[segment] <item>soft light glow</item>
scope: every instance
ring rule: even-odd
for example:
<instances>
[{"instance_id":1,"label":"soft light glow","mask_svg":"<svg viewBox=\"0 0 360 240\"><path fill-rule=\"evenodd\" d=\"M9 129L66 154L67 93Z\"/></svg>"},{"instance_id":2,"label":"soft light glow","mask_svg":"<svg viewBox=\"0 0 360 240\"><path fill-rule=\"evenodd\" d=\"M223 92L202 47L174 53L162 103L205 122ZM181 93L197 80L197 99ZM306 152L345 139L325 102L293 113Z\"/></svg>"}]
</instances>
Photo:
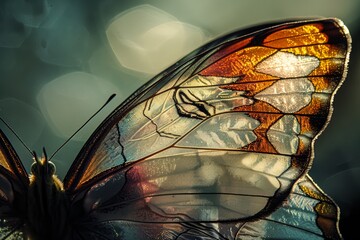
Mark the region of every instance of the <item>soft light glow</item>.
<instances>
[{"instance_id":1,"label":"soft light glow","mask_svg":"<svg viewBox=\"0 0 360 240\"><path fill-rule=\"evenodd\" d=\"M109 43L117 59L123 67L137 71L151 74L155 74L159 72L176 61L187 53L204 43L207 39L201 29L186 23L179 22L176 18L156 8L146 5L141 5L118 15L109 26L106 32Z\"/></svg>"},{"instance_id":2,"label":"soft light glow","mask_svg":"<svg viewBox=\"0 0 360 240\"><path fill-rule=\"evenodd\" d=\"M61 76L46 84L40 91L37 97L38 104L42 113L49 123L50 126L56 135L65 138L69 137L73 133L94 113L101 107L109 96L113 93L120 93L117 87L110 83L93 75L82 72L73 72L68 74ZM108 115L111 110L119 103L114 99L94 120L90 122L86 128L78 133L74 138L76 140L85 140L104 117Z\"/></svg>"}]
</instances>

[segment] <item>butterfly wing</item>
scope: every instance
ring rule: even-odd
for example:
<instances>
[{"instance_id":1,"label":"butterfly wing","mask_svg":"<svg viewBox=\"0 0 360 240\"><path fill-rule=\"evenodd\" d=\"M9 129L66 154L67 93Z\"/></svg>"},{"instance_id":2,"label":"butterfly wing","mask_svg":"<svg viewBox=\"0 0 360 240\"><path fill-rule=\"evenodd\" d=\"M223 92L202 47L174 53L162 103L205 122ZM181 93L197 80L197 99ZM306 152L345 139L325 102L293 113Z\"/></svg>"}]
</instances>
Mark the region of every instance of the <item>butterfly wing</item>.
<instances>
[{"instance_id":1,"label":"butterfly wing","mask_svg":"<svg viewBox=\"0 0 360 240\"><path fill-rule=\"evenodd\" d=\"M312 180L307 174L296 183L293 190L279 208L269 215L259 218L259 220L252 222L248 222L241 227L237 234L237 239L250 239L259 238L264 239L276 237L276 239L342 239L338 231L339 210L336 204L326 195L322 191Z\"/></svg>"},{"instance_id":2,"label":"butterfly wing","mask_svg":"<svg viewBox=\"0 0 360 240\"><path fill-rule=\"evenodd\" d=\"M79 154L64 181L65 187L73 199L74 205L80 205L84 210L86 231L76 231L79 235L88 233L123 238L138 234L140 239L193 239L195 235L200 239L215 238L220 239L235 238L238 231L245 223L256 221L276 210L289 195L296 181L307 173L312 161L313 141L324 128L328 121L332 110L331 104L334 93L344 79L350 50L350 37L345 26L337 19L297 21L240 31L215 40L184 58L145 85L109 116L95 132Z\"/></svg>"},{"instance_id":3,"label":"butterfly wing","mask_svg":"<svg viewBox=\"0 0 360 240\"><path fill-rule=\"evenodd\" d=\"M25 212L26 204L26 198L28 182L28 176L15 151L1 130L0 131L0 239L26 239L28 236L26 232L24 219L19 216L18 212Z\"/></svg>"}]
</instances>

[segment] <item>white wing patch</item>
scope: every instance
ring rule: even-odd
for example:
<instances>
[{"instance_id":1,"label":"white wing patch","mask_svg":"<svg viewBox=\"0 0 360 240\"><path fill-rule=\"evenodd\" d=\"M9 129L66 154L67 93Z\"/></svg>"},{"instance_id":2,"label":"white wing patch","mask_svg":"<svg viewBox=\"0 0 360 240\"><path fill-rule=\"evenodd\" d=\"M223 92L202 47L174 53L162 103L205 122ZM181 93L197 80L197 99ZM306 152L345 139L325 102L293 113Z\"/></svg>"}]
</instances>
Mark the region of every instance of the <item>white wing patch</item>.
<instances>
[{"instance_id":1,"label":"white wing patch","mask_svg":"<svg viewBox=\"0 0 360 240\"><path fill-rule=\"evenodd\" d=\"M210 76L206 76L196 75L193 77L181 84L181 87L196 87L211 86L224 85L228 84L235 83L238 78L224 77Z\"/></svg>"},{"instance_id":2,"label":"white wing patch","mask_svg":"<svg viewBox=\"0 0 360 240\"><path fill-rule=\"evenodd\" d=\"M197 147L206 148L238 149L242 147L247 145L256 140L256 136L253 130L260 125L260 122L250 117L243 113L231 112L233 113L226 113L214 116L204 121L203 123L193 130L180 141L175 145L180 146Z\"/></svg>"},{"instance_id":3,"label":"white wing patch","mask_svg":"<svg viewBox=\"0 0 360 240\"><path fill-rule=\"evenodd\" d=\"M292 155L296 153L299 145L299 140L298 135L300 132L300 125L296 118L292 115L286 115L281 118L268 130L267 135L268 138L271 143L279 153Z\"/></svg>"},{"instance_id":4,"label":"white wing patch","mask_svg":"<svg viewBox=\"0 0 360 240\"><path fill-rule=\"evenodd\" d=\"M285 113L293 113L298 111L310 103L312 98L312 94L315 90L313 84L306 78L312 71L318 67L320 63L318 58L310 56L298 56L292 53L278 52L259 63L256 67L256 71L277 77L284 78L284 79L276 81L274 84L255 95L255 99L267 102L279 110Z\"/></svg>"},{"instance_id":5,"label":"white wing patch","mask_svg":"<svg viewBox=\"0 0 360 240\"><path fill-rule=\"evenodd\" d=\"M259 72L282 78L291 78L308 76L311 72L319 66L320 62L318 58L310 56L304 56L302 55L298 56L294 54L279 51L273 55L267 58L256 66L256 71Z\"/></svg>"},{"instance_id":6,"label":"white wing patch","mask_svg":"<svg viewBox=\"0 0 360 240\"><path fill-rule=\"evenodd\" d=\"M272 85L254 96L256 99L267 102L281 111L285 113L293 113L301 109L310 103L312 98L312 94L315 90L313 85L308 79L304 78L300 78L296 79L288 79L280 80L276 82Z\"/></svg>"}]
</instances>

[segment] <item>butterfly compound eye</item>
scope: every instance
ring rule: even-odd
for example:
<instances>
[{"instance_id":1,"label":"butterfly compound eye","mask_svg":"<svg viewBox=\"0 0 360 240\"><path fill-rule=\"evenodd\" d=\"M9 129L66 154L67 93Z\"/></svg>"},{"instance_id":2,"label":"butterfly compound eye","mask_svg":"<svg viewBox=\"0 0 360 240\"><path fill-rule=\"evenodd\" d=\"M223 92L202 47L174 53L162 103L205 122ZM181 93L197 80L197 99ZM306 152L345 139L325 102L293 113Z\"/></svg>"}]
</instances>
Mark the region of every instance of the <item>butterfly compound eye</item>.
<instances>
[{"instance_id":1,"label":"butterfly compound eye","mask_svg":"<svg viewBox=\"0 0 360 240\"><path fill-rule=\"evenodd\" d=\"M56 170L56 168L55 164L49 161L48 164L48 173L50 176L55 174Z\"/></svg>"},{"instance_id":2,"label":"butterfly compound eye","mask_svg":"<svg viewBox=\"0 0 360 240\"><path fill-rule=\"evenodd\" d=\"M34 162L31 166L31 173L34 175L38 175L38 167L36 162Z\"/></svg>"}]
</instances>

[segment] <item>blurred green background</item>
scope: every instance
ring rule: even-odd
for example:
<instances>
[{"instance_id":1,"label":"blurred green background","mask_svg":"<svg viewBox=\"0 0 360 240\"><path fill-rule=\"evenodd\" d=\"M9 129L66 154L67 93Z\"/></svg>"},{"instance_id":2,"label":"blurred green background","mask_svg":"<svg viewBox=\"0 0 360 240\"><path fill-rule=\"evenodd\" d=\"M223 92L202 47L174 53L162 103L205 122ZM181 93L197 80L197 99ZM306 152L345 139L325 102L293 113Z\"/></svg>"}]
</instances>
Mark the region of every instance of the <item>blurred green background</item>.
<instances>
[{"instance_id":1,"label":"blurred green background","mask_svg":"<svg viewBox=\"0 0 360 240\"><path fill-rule=\"evenodd\" d=\"M251 25L282 19L304 17L336 17L341 19L349 28L353 41L348 77L336 95L334 103L335 109L332 120L315 145L315 159L310 174L322 189L336 201L341 209L341 218L340 227L345 239L356 239L355 228L356 218L360 217L359 203L360 199L360 110L360 81L356 81L360 73L359 35L360 25L360 0L348 0L289 1L281 0L264 1L256 0L234 0L220 1L214 0L150 1L130 0L126 1L104 0L61 1L51 0L0 0L0 116L9 123L30 148L40 153L43 145L50 155L103 104L111 93L117 93L115 100L54 157L60 177L64 177L70 165L87 138L102 119L136 89L162 69L201 44L222 34ZM27 168L32 163L31 156L18 141L4 126L0 125L10 139Z\"/></svg>"}]
</instances>

